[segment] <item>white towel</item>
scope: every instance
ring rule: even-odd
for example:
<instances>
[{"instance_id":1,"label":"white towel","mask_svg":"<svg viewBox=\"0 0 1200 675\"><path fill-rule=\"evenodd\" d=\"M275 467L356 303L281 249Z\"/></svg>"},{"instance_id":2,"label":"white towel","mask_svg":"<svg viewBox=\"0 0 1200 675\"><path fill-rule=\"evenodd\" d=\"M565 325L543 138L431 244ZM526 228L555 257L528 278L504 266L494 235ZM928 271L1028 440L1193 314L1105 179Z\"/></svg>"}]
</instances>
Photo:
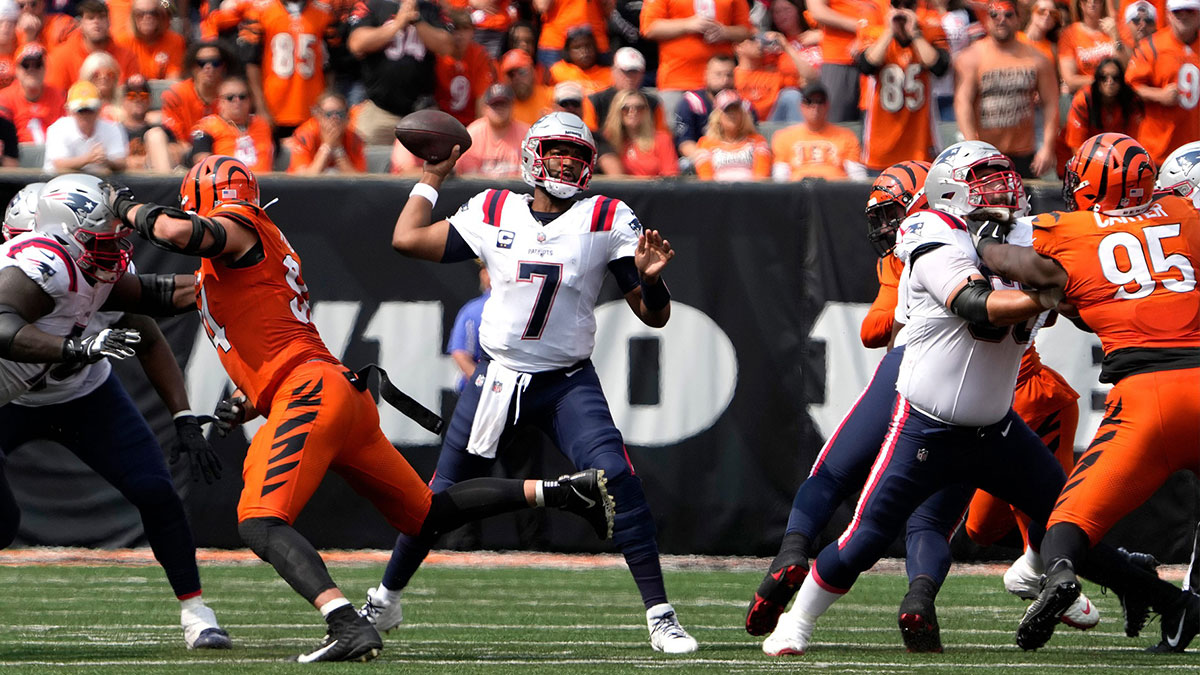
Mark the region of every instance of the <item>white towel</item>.
<instances>
[{"instance_id":1,"label":"white towel","mask_svg":"<svg viewBox=\"0 0 1200 675\"><path fill-rule=\"evenodd\" d=\"M473 420L471 433L466 448L468 452L489 459L495 458L500 438L504 430L509 409L515 393L517 404L514 422L519 419L520 403L520 394L528 386L531 376L505 367L495 361L491 361L488 365L476 411Z\"/></svg>"}]
</instances>

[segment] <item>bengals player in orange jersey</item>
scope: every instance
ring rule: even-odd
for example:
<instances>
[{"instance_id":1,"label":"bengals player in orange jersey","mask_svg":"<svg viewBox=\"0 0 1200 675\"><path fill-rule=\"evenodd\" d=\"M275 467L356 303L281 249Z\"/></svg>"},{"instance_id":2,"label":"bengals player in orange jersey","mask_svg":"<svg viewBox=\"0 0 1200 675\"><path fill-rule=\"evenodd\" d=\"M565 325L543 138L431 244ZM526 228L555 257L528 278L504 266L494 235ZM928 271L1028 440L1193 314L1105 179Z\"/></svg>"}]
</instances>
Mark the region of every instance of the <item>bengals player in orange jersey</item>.
<instances>
[{"instance_id":1,"label":"bengals player in orange jersey","mask_svg":"<svg viewBox=\"0 0 1200 675\"><path fill-rule=\"evenodd\" d=\"M191 169L179 190L182 208L137 203L128 188L105 183L106 201L127 225L162 249L201 258L197 300L207 332L229 376L245 397L226 402L217 410L227 429L261 413L268 418L248 448L243 473L244 486L238 506L239 535L258 556L271 564L290 586L322 612L329 626L325 639L314 649L297 657L301 661L370 660L382 650L380 635L355 610L334 583L315 548L290 526L330 468L373 504L401 532L429 539L471 520L531 506L551 505L584 515L598 531L612 531L613 506L600 471L583 472L553 481L526 481L486 478L459 483L434 495L381 432L375 400L365 386L365 378L350 370L327 350L311 320L308 290L302 278L300 258L260 206L257 178L240 160L215 154Z\"/></svg>"},{"instance_id":2,"label":"bengals player in orange jersey","mask_svg":"<svg viewBox=\"0 0 1200 675\"><path fill-rule=\"evenodd\" d=\"M258 114L264 116L276 131L276 138L290 137L292 131L311 116L311 108L325 88L325 39L336 20L329 5L319 0L303 0L298 16L293 16L282 0L258 0L245 11L244 26L238 40L253 52L246 60L246 72L254 95Z\"/></svg>"},{"instance_id":3,"label":"bengals player in orange jersey","mask_svg":"<svg viewBox=\"0 0 1200 675\"><path fill-rule=\"evenodd\" d=\"M931 164L923 161L902 161L886 169L873 183L865 212L868 225L868 239L879 255L876 272L880 287L876 297L861 325L860 338L866 348L891 347L895 329L895 311L898 299L897 289L900 275L904 266L898 257L890 254L895 245L897 226L911 212L929 207L922 189Z\"/></svg>"},{"instance_id":4,"label":"bengals player in orange jersey","mask_svg":"<svg viewBox=\"0 0 1200 675\"><path fill-rule=\"evenodd\" d=\"M1095 438L1068 478L1049 521L1041 552L1048 565L1040 593L1018 626L1017 643L1025 649L1037 649L1049 639L1063 609L1080 594L1075 569L1097 562L1093 548L1118 520L1149 498L1175 470L1197 471L1200 461L1200 292L1196 285L1196 270L1200 265L1200 217L1191 203L1171 194L1153 200L1154 164L1144 147L1127 135L1104 133L1087 140L1067 164L1063 190L1069 212L1043 214L1035 219L1032 248L1000 244L987 224L978 229L978 251L986 266L1005 277L1045 289L1058 289L1078 314L1078 321L1099 336L1104 352L1100 381L1114 384L1106 402L1105 415ZM1182 652L1200 629L1200 596L1161 581L1148 585L1145 601L1162 615L1162 641L1151 651Z\"/></svg>"}]
</instances>

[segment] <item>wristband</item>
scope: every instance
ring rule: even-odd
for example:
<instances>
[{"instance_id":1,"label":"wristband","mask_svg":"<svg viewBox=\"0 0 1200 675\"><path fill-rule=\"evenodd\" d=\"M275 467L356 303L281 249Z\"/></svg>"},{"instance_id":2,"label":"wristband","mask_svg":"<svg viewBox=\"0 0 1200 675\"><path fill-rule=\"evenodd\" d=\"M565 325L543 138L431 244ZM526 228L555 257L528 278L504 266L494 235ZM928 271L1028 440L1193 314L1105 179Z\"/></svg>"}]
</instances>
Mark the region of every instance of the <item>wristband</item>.
<instances>
[{"instance_id":1,"label":"wristband","mask_svg":"<svg viewBox=\"0 0 1200 675\"><path fill-rule=\"evenodd\" d=\"M429 184L417 182L413 187L410 193L410 197L422 197L431 203L431 208L435 206L438 198L438 190Z\"/></svg>"},{"instance_id":2,"label":"wristband","mask_svg":"<svg viewBox=\"0 0 1200 675\"><path fill-rule=\"evenodd\" d=\"M671 298L669 290L661 278L656 283L649 285L643 282L641 283L642 293L642 300L648 310L657 311L666 307L669 303Z\"/></svg>"},{"instance_id":3,"label":"wristband","mask_svg":"<svg viewBox=\"0 0 1200 675\"><path fill-rule=\"evenodd\" d=\"M172 419L177 421L179 418L187 416L195 417L195 413L189 409L184 409L174 414Z\"/></svg>"}]
</instances>

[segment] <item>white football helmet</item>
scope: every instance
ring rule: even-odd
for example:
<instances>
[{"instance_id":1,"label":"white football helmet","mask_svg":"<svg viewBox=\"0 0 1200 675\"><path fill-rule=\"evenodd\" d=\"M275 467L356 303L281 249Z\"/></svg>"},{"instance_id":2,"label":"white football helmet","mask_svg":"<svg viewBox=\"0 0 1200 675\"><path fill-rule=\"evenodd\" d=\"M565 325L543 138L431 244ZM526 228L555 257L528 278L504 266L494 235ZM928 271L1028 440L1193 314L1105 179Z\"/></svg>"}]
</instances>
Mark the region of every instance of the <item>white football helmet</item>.
<instances>
[{"instance_id":1,"label":"white football helmet","mask_svg":"<svg viewBox=\"0 0 1200 675\"><path fill-rule=\"evenodd\" d=\"M521 174L524 181L531 186L540 187L555 198L566 199L574 196L586 188L590 180L596 157L596 144L590 131L578 116L564 112L553 112L541 118L531 126L521 146ZM589 157L574 179L564 175L564 170L570 162L571 158L555 155L548 156L543 153L543 145L554 141L564 141L576 144L586 149ZM544 164L546 159L558 159L560 163L555 177Z\"/></svg>"},{"instance_id":2,"label":"white football helmet","mask_svg":"<svg viewBox=\"0 0 1200 675\"><path fill-rule=\"evenodd\" d=\"M45 184L44 182L35 182L27 185L17 192L8 204L4 217L3 226L3 234L5 239L11 239L19 235L33 230L35 226L34 220L40 191Z\"/></svg>"},{"instance_id":3,"label":"white football helmet","mask_svg":"<svg viewBox=\"0 0 1200 675\"><path fill-rule=\"evenodd\" d=\"M1169 191L1181 197L1190 198L1196 208L1200 209L1200 141L1195 141L1184 145L1172 152L1163 163L1159 171L1155 185L1156 191Z\"/></svg>"},{"instance_id":4,"label":"white football helmet","mask_svg":"<svg viewBox=\"0 0 1200 675\"><path fill-rule=\"evenodd\" d=\"M118 280L127 268L130 260L132 245L126 238L130 230L122 226L108 205L101 189L101 179L87 174L69 174L55 178L46 183L39 196L35 219L36 229L42 234L55 237L65 246L81 271L100 282L112 283Z\"/></svg>"},{"instance_id":5,"label":"white football helmet","mask_svg":"<svg viewBox=\"0 0 1200 675\"><path fill-rule=\"evenodd\" d=\"M990 144L982 141L963 141L946 148L934 161L925 182L925 193L931 208L964 218L1010 223L1025 199L1023 183L1011 159Z\"/></svg>"}]
</instances>

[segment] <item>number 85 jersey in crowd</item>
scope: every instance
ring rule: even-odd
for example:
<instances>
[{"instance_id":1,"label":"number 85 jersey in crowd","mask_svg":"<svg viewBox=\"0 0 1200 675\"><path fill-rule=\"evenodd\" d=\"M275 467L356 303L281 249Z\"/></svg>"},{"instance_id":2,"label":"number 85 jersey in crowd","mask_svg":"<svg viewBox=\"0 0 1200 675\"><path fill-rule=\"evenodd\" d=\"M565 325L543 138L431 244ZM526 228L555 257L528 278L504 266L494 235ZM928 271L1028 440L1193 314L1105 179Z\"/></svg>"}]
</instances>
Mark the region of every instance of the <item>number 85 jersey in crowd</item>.
<instances>
[{"instance_id":1,"label":"number 85 jersey in crowd","mask_svg":"<svg viewBox=\"0 0 1200 675\"><path fill-rule=\"evenodd\" d=\"M227 202L210 211L209 218L225 218L255 231L260 239L261 256L255 256L253 251L242 258L246 263L225 264L203 257L198 280L197 299L204 327L229 377L256 408L265 414L280 382L299 364L312 360L339 362L329 352L311 321L308 290L301 277L300 259L278 228L260 208L245 202Z\"/></svg>"},{"instance_id":2,"label":"number 85 jersey in crowd","mask_svg":"<svg viewBox=\"0 0 1200 675\"><path fill-rule=\"evenodd\" d=\"M530 210L532 197L503 190L488 190L473 197L448 221L473 252L487 264L493 290L483 309L479 333L482 349L502 366L531 373L564 368L590 357L594 347L596 326L594 308L610 262L634 256L641 226L629 206L617 200L595 195L578 201L543 226ZM625 293L630 281L618 279Z\"/></svg>"}]
</instances>

